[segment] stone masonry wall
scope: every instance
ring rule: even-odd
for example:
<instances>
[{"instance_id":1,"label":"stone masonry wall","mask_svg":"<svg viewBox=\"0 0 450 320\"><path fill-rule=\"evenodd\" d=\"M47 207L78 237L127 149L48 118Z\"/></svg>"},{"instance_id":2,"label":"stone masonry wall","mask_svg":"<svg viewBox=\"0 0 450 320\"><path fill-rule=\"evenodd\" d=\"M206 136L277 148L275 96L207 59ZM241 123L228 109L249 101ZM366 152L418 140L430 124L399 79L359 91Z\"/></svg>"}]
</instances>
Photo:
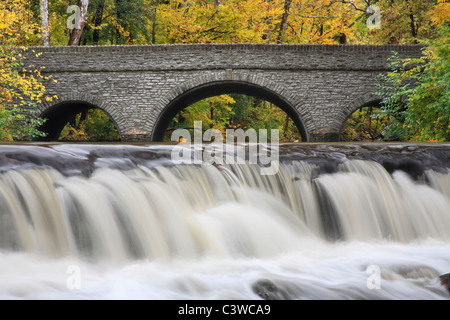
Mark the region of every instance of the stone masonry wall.
<instances>
[{"instance_id":1,"label":"stone masonry wall","mask_svg":"<svg viewBox=\"0 0 450 320\"><path fill-rule=\"evenodd\" d=\"M64 47L34 47L27 50L28 64L45 67L44 72L52 75L57 83L47 83L47 90L50 95L58 94L59 100L41 105L42 112L63 102L80 101L94 105L104 110L115 122L124 140L151 140L152 131L165 107L179 95L204 84L231 81L254 84L272 92L286 100L297 112L306 129L308 141L337 140L344 121L359 107L374 100L375 83L379 74L386 71L388 57L396 50L401 57L420 57L422 46L384 46L319 45L212 44L193 45ZM34 55L33 50L42 53L38 58Z\"/></svg>"}]
</instances>

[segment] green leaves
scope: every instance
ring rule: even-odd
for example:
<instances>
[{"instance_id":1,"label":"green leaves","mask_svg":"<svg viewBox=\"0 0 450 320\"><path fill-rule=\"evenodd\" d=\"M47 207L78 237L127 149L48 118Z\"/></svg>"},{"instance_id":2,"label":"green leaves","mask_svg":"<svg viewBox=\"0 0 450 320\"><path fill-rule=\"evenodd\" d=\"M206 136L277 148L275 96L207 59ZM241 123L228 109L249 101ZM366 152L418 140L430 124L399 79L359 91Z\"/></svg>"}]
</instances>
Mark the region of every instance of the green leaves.
<instances>
[{"instance_id":1,"label":"green leaves","mask_svg":"<svg viewBox=\"0 0 450 320\"><path fill-rule=\"evenodd\" d=\"M228 129L242 129L245 131L249 129L254 129L258 132L259 129L269 130L268 139L271 138L269 129L278 129L280 141L299 141L301 138L297 128L291 118L282 110L268 101L262 100L251 96L235 94L218 96L198 101L180 112L172 121L170 125L166 140L170 140L171 131L179 128L192 129L194 125L194 121L201 121L203 125L203 130L214 128L224 133Z\"/></svg>"},{"instance_id":2,"label":"green leaves","mask_svg":"<svg viewBox=\"0 0 450 320\"><path fill-rule=\"evenodd\" d=\"M442 37L432 42L421 59L401 60L395 52L389 61L391 70L388 74L380 75L381 82L378 86L378 95L382 100L381 105L384 112L396 118L386 129L386 135L395 136L401 140L428 141L450 141L450 27L446 23L441 29Z\"/></svg>"},{"instance_id":3,"label":"green leaves","mask_svg":"<svg viewBox=\"0 0 450 320\"><path fill-rule=\"evenodd\" d=\"M23 57L18 51L7 47L0 47L0 141L32 140L37 137L42 137L44 134L37 129L45 122L38 117L38 113L37 104L41 102L45 92L45 88L42 83L43 78L38 70L28 70L28 68L24 68Z\"/></svg>"},{"instance_id":4,"label":"green leaves","mask_svg":"<svg viewBox=\"0 0 450 320\"><path fill-rule=\"evenodd\" d=\"M121 139L120 135L114 123L101 109L94 108L82 113L75 115L73 121L66 124L61 133L59 139L63 141L120 141Z\"/></svg>"}]
</instances>

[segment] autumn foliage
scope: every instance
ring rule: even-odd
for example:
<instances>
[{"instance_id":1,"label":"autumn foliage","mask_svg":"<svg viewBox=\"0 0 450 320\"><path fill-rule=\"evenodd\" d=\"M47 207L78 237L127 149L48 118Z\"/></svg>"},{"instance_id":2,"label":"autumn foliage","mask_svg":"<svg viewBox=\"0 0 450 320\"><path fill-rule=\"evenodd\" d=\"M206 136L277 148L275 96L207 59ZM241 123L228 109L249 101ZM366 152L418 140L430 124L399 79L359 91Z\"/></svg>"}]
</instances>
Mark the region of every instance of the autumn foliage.
<instances>
[{"instance_id":1,"label":"autumn foliage","mask_svg":"<svg viewBox=\"0 0 450 320\"><path fill-rule=\"evenodd\" d=\"M54 98L45 96L45 87L42 81L50 79L43 76L39 70L27 65L24 54L25 49L17 46L32 44L39 40L39 26L34 19L34 15L27 0L5 0L0 3L0 117L0 140L7 141L30 139L43 134L36 129L42 124L43 120L38 118L36 106L45 99L50 100Z\"/></svg>"},{"instance_id":2,"label":"autumn foliage","mask_svg":"<svg viewBox=\"0 0 450 320\"><path fill-rule=\"evenodd\" d=\"M421 40L436 37L436 29L450 17L450 4L444 0L220 0L83 0L88 6L87 18L79 44L154 44L177 43L310 43L333 44L345 43L352 44L416 43ZM63 0L49 0L49 9L52 39L52 45L65 45L72 31L66 28L67 19L72 15L66 10L75 1ZM370 7L375 6L380 9L380 29L369 28L367 23L374 14Z\"/></svg>"},{"instance_id":3,"label":"autumn foliage","mask_svg":"<svg viewBox=\"0 0 450 320\"><path fill-rule=\"evenodd\" d=\"M5 140L21 139L40 134L30 128L39 125L39 121L24 125L24 110L33 110L42 99L47 99L42 74L26 64L16 46L43 45L118 45L196 43L245 43L292 44L312 43L323 44L408 44L427 43L442 44L442 27L450 21L450 3L446 0L76 0L1 0L0 5L0 139ZM206 117L204 122L222 127L238 125L230 122L239 120L241 125L245 120L236 116L251 109L253 119L266 119L264 113L273 114L261 106L267 106L258 100L227 96L209 98L187 109L173 121L173 125L185 125L185 120L195 117ZM436 66L447 65L438 62L449 57L436 48L434 52L438 52ZM277 114L278 127L289 128L290 124ZM420 95L425 98L427 91L440 96L430 85ZM379 19L379 27L373 28L367 23L375 18ZM65 128L65 132L77 132L76 137L82 136L78 128ZM80 17L71 9L75 4L82 8ZM70 21L83 27L79 30L68 28ZM427 99L416 99L414 103L426 103ZM426 69L433 80L432 69ZM377 118L377 124L385 122ZM358 113L356 117L367 118ZM246 123L255 126L260 123Z\"/></svg>"}]
</instances>

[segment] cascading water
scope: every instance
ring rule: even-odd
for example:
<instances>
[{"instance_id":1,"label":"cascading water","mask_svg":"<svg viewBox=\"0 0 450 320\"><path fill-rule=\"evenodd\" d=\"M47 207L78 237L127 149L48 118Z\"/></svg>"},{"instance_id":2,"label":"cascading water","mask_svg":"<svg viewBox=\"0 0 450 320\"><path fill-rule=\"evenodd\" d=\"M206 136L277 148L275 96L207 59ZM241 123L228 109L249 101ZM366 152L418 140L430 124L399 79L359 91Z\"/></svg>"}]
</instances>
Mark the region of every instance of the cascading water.
<instances>
[{"instance_id":1,"label":"cascading water","mask_svg":"<svg viewBox=\"0 0 450 320\"><path fill-rule=\"evenodd\" d=\"M0 299L338 299L449 299L450 295L439 281L439 275L450 272L450 149L448 145L281 145L279 172L274 175L261 175L259 165L227 164L175 165L170 160L171 145L110 145L30 144L32 145L0 145ZM78 286L70 285L76 275Z\"/></svg>"}]
</instances>

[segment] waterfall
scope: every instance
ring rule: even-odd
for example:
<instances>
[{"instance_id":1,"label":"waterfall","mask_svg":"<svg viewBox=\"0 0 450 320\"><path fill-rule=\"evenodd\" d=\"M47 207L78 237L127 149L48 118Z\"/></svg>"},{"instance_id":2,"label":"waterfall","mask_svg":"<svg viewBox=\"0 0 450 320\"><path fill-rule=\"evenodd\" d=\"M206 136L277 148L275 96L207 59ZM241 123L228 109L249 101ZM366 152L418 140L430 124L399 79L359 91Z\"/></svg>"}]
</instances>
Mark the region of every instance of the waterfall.
<instances>
[{"instance_id":1,"label":"waterfall","mask_svg":"<svg viewBox=\"0 0 450 320\"><path fill-rule=\"evenodd\" d=\"M235 262L247 259L276 259L281 255L288 257L305 252L311 257L332 249L339 251L340 246L363 244L370 246L412 246L422 241L450 244L450 172L448 168L426 168L421 175L415 176L403 170L388 170L384 164L370 159L354 159L347 157L338 163L333 162L333 170L324 170L323 163L297 159L282 162L276 175L262 175L257 164L230 164L172 165L162 156L155 157L141 156L140 161L135 160L137 149L121 149L119 157L115 148L91 149L85 146L73 147L55 146L45 152L74 160L73 166L59 159L54 166L49 164L53 156L47 155L44 160L36 160L40 155L24 147L25 153L9 150L3 156L3 168L0 174L0 254L29 254L51 260L76 259L82 263L105 263L116 266L123 266L138 261L182 261L194 263L203 259L224 259ZM26 151L35 154L32 166L25 158ZM146 147L135 147L144 153Z\"/></svg>"},{"instance_id":2,"label":"waterfall","mask_svg":"<svg viewBox=\"0 0 450 320\"><path fill-rule=\"evenodd\" d=\"M141 167L130 170L98 169L90 177L66 176L51 168L37 168L7 171L0 175L0 194L2 206L1 225L3 229L0 244L2 248L57 255L77 255L102 259L124 260L133 258L196 257L206 253L234 256L263 256L294 249L307 236L327 238L331 232L336 239L365 241L386 240L401 242L430 238L450 240L450 200L444 191L450 180L450 174L430 173L432 183L418 183L402 171L391 175L379 164L365 160L350 160L341 164L337 173L319 175L317 166L300 161L282 165L276 175L261 176L258 165L197 165L158 166L151 169Z\"/></svg>"}]
</instances>

